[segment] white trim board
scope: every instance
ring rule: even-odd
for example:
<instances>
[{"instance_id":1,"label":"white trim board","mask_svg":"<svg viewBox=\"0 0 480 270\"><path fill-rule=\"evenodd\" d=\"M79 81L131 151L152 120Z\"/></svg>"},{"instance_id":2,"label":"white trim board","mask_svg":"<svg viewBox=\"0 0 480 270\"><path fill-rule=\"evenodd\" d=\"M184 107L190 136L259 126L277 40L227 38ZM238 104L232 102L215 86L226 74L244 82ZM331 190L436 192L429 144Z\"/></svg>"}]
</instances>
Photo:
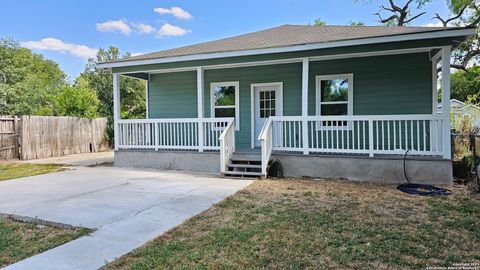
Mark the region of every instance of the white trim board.
<instances>
[{"instance_id":1,"label":"white trim board","mask_svg":"<svg viewBox=\"0 0 480 270\"><path fill-rule=\"evenodd\" d=\"M239 81L232 81L230 82L211 82L210 85L210 117L215 118L215 108L222 108L222 106L215 106L215 103L213 91L214 87L221 86L234 86L235 88L235 130L238 131L240 130L240 107L239 100L240 102L239 93L240 89L239 85ZM229 107L234 107L232 106L226 106Z\"/></svg>"},{"instance_id":2,"label":"white trim board","mask_svg":"<svg viewBox=\"0 0 480 270\"><path fill-rule=\"evenodd\" d=\"M148 74L148 80L145 81L146 85L146 117L147 119L150 118L149 107L149 103L150 97L149 99L150 85L150 74Z\"/></svg>"},{"instance_id":3,"label":"white trim board","mask_svg":"<svg viewBox=\"0 0 480 270\"><path fill-rule=\"evenodd\" d=\"M366 38L340 41L307 44L273 48L257 49L226 52L207 53L181 56L170 57L150 59L135 60L107 63L100 63L96 65L98 69L144 65L185 61L202 60L231 57L277 53L300 51L320 49L340 47L372 44L392 42L407 41L449 37L474 35L476 33L476 29L453 29L451 30L446 30L423 33L405 34L390 36Z\"/></svg>"},{"instance_id":4,"label":"white trim board","mask_svg":"<svg viewBox=\"0 0 480 270\"><path fill-rule=\"evenodd\" d=\"M315 76L315 90L316 88L315 106L316 116L321 116L321 107L320 109L321 104L347 104L347 115L349 116L353 115L353 102L354 80L354 73L348 73L346 74L337 74L319 75ZM332 80L340 78L345 78L349 80L348 89L348 98L347 102L341 101L343 102L321 102L321 86L320 82L324 80ZM322 127L317 125L317 130Z\"/></svg>"},{"instance_id":5,"label":"white trim board","mask_svg":"<svg viewBox=\"0 0 480 270\"><path fill-rule=\"evenodd\" d=\"M315 61L322 61L340 59L357 58L364 57L379 56L417 53L424 52L428 52L434 49L440 49L443 47L425 47L404 49L367 52L339 54L320 56L315 56L307 57L310 62ZM301 63L305 57L300 58L292 58L272 60L245 62L227 64L211 65L203 66L204 70L209 70L233 68L257 66L270 65L282 64L297 63ZM130 74L142 72L144 73L157 74L178 72L195 71L199 66L191 66L193 67L188 67L164 69L149 70L141 71L121 72L118 74Z\"/></svg>"}]
</instances>

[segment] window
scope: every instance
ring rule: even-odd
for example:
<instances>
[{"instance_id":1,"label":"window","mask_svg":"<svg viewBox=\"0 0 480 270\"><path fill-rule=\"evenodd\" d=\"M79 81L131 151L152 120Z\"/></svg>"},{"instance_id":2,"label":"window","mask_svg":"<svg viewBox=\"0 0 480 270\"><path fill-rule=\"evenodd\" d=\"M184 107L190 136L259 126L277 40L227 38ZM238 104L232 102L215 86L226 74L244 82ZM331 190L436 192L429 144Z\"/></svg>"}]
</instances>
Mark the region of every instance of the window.
<instances>
[{"instance_id":1,"label":"window","mask_svg":"<svg viewBox=\"0 0 480 270\"><path fill-rule=\"evenodd\" d=\"M261 90L259 94L260 112L260 117L263 118L267 118L271 116L275 116L276 114L276 98L275 96L276 92L275 90L269 91L271 90Z\"/></svg>"},{"instance_id":2,"label":"window","mask_svg":"<svg viewBox=\"0 0 480 270\"><path fill-rule=\"evenodd\" d=\"M216 83L211 83L211 114L213 118L231 117L235 118L235 124L236 130L239 130L240 125L239 122L239 82L220 82Z\"/></svg>"},{"instance_id":3,"label":"window","mask_svg":"<svg viewBox=\"0 0 480 270\"><path fill-rule=\"evenodd\" d=\"M338 75L316 76L316 111L317 115L325 116L346 115L353 115L353 74L342 74ZM346 126L347 122L327 122L325 121L319 124L322 126L337 125Z\"/></svg>"}]
</instances>

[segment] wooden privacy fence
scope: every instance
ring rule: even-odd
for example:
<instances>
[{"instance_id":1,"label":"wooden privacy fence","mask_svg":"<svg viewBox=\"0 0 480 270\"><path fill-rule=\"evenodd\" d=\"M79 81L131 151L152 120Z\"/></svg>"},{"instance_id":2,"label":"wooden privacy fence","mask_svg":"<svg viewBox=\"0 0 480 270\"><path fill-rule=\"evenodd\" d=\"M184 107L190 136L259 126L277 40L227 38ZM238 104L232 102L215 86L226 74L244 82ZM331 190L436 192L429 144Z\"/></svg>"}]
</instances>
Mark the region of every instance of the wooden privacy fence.
<instances>
[{"instance_id":1,"label":"wooden privacy fence","mask_svg":"<svg viewBox=\"0 0 480 270\"><path fill-rule=\"evenodd\" d=\"M10 159L17 158L19 154L19 119L16 117L0 116L0 159Z\"/></svg>"},{"instance_id":2,"label":"wooden privacy fence","mask_svg":"<svg viewBox=\"0 0 480 270\"><path fill-rule=\"evenodd\" d=\"M17 146L16 156L0 156L0 158L18 158L26 160L67 155L102 151L108 149L108 143L105 136L107 122L107 118L98 118L92 119L72 117L32 116L23 116L17 120L17 125L18 129L17 134L18 141L12 144ZM1 132L2 122L8 122L4 125L9 126L8 121L12 122L12 120L0 120L0 130ZM2 146L4 141L2 137ZM5 144L9 143L5 140Z\"/></svg>"}]
</instances>

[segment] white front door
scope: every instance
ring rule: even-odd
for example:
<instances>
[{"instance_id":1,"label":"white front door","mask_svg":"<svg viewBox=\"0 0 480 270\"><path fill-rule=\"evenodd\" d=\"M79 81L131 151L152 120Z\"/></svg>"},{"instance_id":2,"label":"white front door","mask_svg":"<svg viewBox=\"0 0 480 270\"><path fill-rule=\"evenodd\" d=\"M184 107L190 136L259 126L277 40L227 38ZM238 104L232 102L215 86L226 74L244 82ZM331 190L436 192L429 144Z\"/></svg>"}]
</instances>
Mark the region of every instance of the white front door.
<instances>
[{"instance_id":1,"label":"white front door","mask_svg":"<svg viewBox=\"0 0 480 270\"><path fill-rule=\"evenodd\" d=\"M270 84L264 84L252 85L253 92L254 96L254 135L253 139L255 147L261 147L261 143L258 138L263 127L267 119L271 116L281 116L283 113L283 87L282 83L274 83Z\"/></svg>"}]
</instances>

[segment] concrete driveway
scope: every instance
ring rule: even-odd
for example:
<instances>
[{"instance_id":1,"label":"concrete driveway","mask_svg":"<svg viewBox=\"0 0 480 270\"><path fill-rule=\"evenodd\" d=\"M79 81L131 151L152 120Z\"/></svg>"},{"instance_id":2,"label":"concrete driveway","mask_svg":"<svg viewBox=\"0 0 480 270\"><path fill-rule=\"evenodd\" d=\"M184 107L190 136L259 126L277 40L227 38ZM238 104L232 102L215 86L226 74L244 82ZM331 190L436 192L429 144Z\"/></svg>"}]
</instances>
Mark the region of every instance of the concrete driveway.
<instances>
[{"instance_id":1,"label":"concrete driveway","mask_svg":"<svg viewBox=\"0 0 480 270\"><path fill-rule=\"evenodd\" d=\"M86 153L80 154L76 154L58 157L54 157L39 159L30 160L20 161L26 163L41 164L60 164L78 166L89 166L101 164L106 163L114 163L114 151L106 151L104 152Z\"/></svg>"},{"instance_id":2,"label":"concrete driveway","mask_svg":"<svg viewBox=\"0 0 480 270\"><path fill-rule=\"evenodd\" d=\"M251 181L220 178L214 175L191 173L150 171L110 167L74 167L73 169L63 172L0 182L0 213L13 214L72 225L98 229L90 235L85 236L7 267L6 269L96 269L140 246L195 215L207 209L224 198L249 185Z\"/></svg>"}]
</instances>

